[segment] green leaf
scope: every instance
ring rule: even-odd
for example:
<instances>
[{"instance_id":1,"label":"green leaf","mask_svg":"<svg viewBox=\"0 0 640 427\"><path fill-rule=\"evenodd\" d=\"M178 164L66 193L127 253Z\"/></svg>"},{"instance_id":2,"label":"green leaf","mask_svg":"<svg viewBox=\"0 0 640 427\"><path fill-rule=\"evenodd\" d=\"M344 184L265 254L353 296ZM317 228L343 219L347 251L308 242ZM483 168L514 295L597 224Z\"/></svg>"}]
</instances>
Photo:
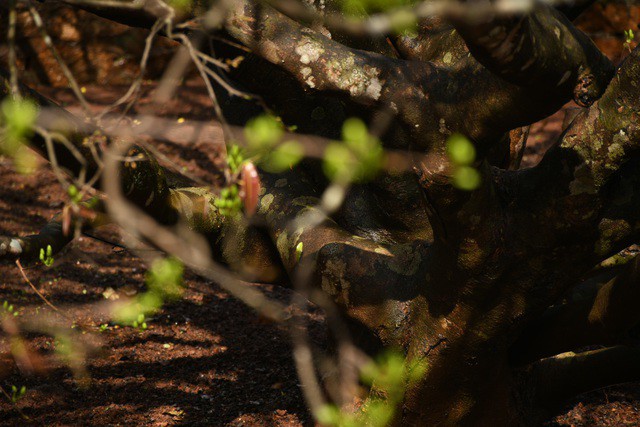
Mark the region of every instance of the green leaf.
<instances>
[{"instance_id":1,"label":"green leaf","mask_svg":"<svg viewBox=\"0 0 640 427\"><path fill-rule=\"evenodd\" d=\"M297 141L287 141L277 147L263 159L260 162L260 166L266 171L274 173L282 172L295 166L304 156L304 149Z\"/></svg>"},{"instance_id":2,"label":"green leaf","mask_svg":"<svg viewBox=\"0 0 640 427\"><path fill-rule=\"evenodd\" d=\"M314 414L318 422L324 425L331 426L338 426L341 418L341 413L339 409L334 405L330 405L326 404L319 408Z\"/></svg>"},{"instance_id":3,"label":"green leaf","mask_svg":"<svg viewBox=\"0 0 640 427\"><path fill-rule=\"evenodd\" d=\"M390 15L391 27L396 34L401 34L407 36L412 36L417 34L417 28L418 22L416 14L410 10L402 8L398 10Z\"/></svg>"},{"instance_id":4,"label":"green leaf","mask_svg":"<svg viewBox=\"0 0 640 427\"><path fill-rule=\"evenodd\" d=\"M472 143L464 136L460 134L454 134L448 138L446 147L447 153L450 159L454 164L462 166L468 166L472 164L476 156L476 150Z\"/></svg>"},{"instance_id":5,"label":"green leaf","mask_svg":"<svg viewBox=\"0 0 640 427\"><path fill-rule=\"evenodd\" d=\"M250 151L259 154L263 151L268 150L274 146L280 139L284 133L283 124L271 115L261 115L249 121L245 127L244 132Z\"/></svg>"},{"instance_id":6,"label":"green leaf","mask_svg":"<svg viewBox=\"0 0 640 427\"><path fill-rule=\"evenodd\" d=\"M383 427L388 426L394 414L395 410L394 405L387 402L375 400L377 401L371 401L371 403L365 408L367 421L366 425L374 427Z\"/></svg>"},{"instance_id":7,"label":"green leaf","mask_svg":"<svg viewBox=\"0 0 640 427\"><path fill-rule=\"evenodd\" d=\"M298 261L299 262L302 256L303 252L303 242L299 242L296 246L295 250L296 254L296 261Z\"/></svg>"},{"instance_id":8,"label":"green leaf","mask_svg":"<svg viewBox=\"0 0 640 427\"><path fill-rule=\"evenodd\" d=\"M240 168L245 160L245 156L240 147L236 144L230 144L227 148L227 163L232 173L236 173Z\"/></svg>"},{"instance_id":9,"label":"green leaf","mask_svg":"<svg viewBox=\"0 0 640 427\"><path fill-rule=\"evenodd\" d=\"M71 184L68 188L67 191L69 196L74 203L78 203L80 201L81 197L80 193L75 185Z\"/></svg>"},{"instance_id":10,"label":"green leaf","mask_svg":"<svg viewBox=\"0 0 640 427\"><path fill-rule=\"evenodd\" d=\"M25 138L32 133L38 114L38 110L35 104L30 100L13 100L7 97L0 106L0 124L3 128L3 137L0 141L0 153L8 156L12 158L16 167L19 172L24 174L33 172L37 165L35 154L25 147Z\"/></svg>"},{"instance_id":11,"label":"green leaf","mask_svg":"<svg viewBox=\"0 0 640 427\"><path fill-rule=\"evenodd\" d=\"M176 257L169 257L155 260L147 274L146 280L149 287L150 291L154 292L166 299L174 299L180 296L182 292L182 285L184 269L183 265ZM138 319L140 324L145 319L142 313Z\"/></svg>"},{"instance_id":12,"label":"green leaf","mask_svg":"<svg viewBox=\"0 0 640 427\"><path fill-rule=\"evenodd\" d=\"M365 143L369 139L369 135L367 127L361 119L355 118L349 118L343 123L342 132L342 137L345 142Z\"/></svg>"},{"instance_id":13,"label":"green leaf","mask_svg":"<svg viewBox=\"0 0 640 427\"><path fill-rule=\"evenodd\" d=\"M380 143L374 136L370 135L365 124L360 119L350 118L344 122L342 132L344 143L334 142L329 144L325 150L323 167L326 175L334 181L345 183L352 181L361 182L372 179L378 172L382 164L384 154Z\"/></svg>"},{"instance_id":14,"label":"green leaf","mask_svg":"<svg viewBox=\"0 0 640 427\"><path fill-rule=\"evenodd\" d=\"M190 11L192 7L192 0L168 0L168 4L180 12L184 13Z\"/></svg>"},{"instance_id":15,"label":"green leaf","mask_svg":"<svg viewBox=\"0 0 640 427\"><path fill-rule=\"evenodd\" d=\"M327 145L324 154L323 168L327 176L334 181L343 181L347 182L351 180L354 172L353 167L355 161L351 152L343 143L333 142Z\"/></svg>"},{"instance_id":16,"label":"green leaf","mask_svg":"<svg viewBox=\"0 0 640 427\"><path fill-rule=\"evenodd\" d=\"M34 125L38 115L38 110L34 102L28 99L20 100L14 100L7 98L2 102L0 108L5 125L13 132L15 132L14 136L19 137L24 135L31 131Z\"/></svg>"},{"instance_id":17,"label":"green leaf","mask_svg":"<svg viewBox=\"0 0 640 427\"><path fill-rule=\"evenodd\" d=\"M459 189L469 191L476 190L474 189L478 188L481 182L481 177L479 172L475 168L468 166L459 166L454 172L452 181L454 186Z\"/></svg>"},{"instance_id":18,"label":"green leaf","mask_svg":"<svg viewBox=\"0 0 640 427\"><path fill-rule=\"evenodd\" d=\"M395 9L404 6L408 6L416 3L416 0L341 0L340 4L344 13L353 17L365 17L372 13L392 11L390 10Z\"/></svg>"}]
</instances>

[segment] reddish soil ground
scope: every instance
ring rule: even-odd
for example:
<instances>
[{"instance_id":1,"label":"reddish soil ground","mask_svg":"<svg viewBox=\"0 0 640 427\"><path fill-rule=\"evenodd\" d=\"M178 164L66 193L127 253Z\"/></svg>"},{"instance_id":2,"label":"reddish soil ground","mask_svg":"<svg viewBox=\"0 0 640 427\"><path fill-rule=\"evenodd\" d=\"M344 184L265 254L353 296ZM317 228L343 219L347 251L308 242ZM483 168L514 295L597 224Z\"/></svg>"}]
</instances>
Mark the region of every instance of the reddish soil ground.
<instances>
[{"instance_id":1,"label":"reddish soil ground","mask_svg":"<svg viewBox=\"0 0 640 427\"><path fill-rule=\"evenodd\" d=\"M87 237L80 237L48 268L39 264L26 268L25 273L38 290L69 318L64 318L45 305L22 277L16 264L1 265L0 304L7 300L18 312L17 320L27 322L33 319L37 327L54 323L67 328L76 323L74 333L81 342L91 342L96 351L82 363L91 379L87 387L79 386L72 371L56 351L56 338L36 332L27 334L24 340L30 352L41 355L31 368L11 355L11 341L5 333L0 339L0 386L10 393L12 386L27 386L26 395L15 404L0 396L0 425L154 425L298 426L310 424L310 418L302 397L291 354L288 334L278 325L267 321L214 285L187 272L184 298L165 307L151 318L145 331L111 324L104 310L95 309L111 292L123 298L143 291L146 265L127 251ZM7 159L0 161L0 235L23 235L35 232L62 207L68 197L45 165L32 175L18 175ZM175 160L179 168L200 178L215 182L214 165L220 142L219 129L212 126L200 129L195 142L186 147L186 139L195 134L190 123L178 124L179 116L203 120L211 111L202 87L188 83L165 109L173 114L175 139L156 142L157 148ZM118 88L88 87L87 95L94 105L114 101ZM267 296L287 303L291 294L283 288L255 284ZM96 233L107 241L120 242L121 238L114 227ZM63 104L74 97L63 90L49 93ZM322 330L322 317L316 314L309 319Z\"/></svg>"}]
</instances>

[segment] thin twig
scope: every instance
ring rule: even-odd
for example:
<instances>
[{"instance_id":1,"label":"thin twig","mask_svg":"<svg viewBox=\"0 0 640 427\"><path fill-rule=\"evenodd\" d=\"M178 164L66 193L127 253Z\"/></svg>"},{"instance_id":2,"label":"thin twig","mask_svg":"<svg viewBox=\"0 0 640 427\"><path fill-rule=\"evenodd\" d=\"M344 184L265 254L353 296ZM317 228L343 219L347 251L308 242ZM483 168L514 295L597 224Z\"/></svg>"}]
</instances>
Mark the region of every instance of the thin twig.
<instances>
[{"instance_id":1,"label":"thin twig","mask_svg":"<svg viewBox=\"0 0 640 427\"><path fill-rule=\"evenodd\" d=\"M57 313L66 319L73 322L73 319L72 319L61 311L50 302L47 299L42 293L37 290L37 289L27 277L21 264L19 258L16 263L23 278L39 297L51 308Z\"/></svg>"},{"instance_id":2,"label":"thin twig","mask_svg":"<svg viewBox=\"0 0 640 427\"><path fill-rule=\"evenodd\" d=\"M18 82L18 74L16 60L16 39L15 41L16 33L17 17L16 4L16 0L10 0L9 22L8 35L7 34L8 40L9 53L8 58L10 73L10 88L12 96L16 99L20 99L21 97Z\"/></svg>"},{"instance_id":3,"label":"thin twig","mask_svg":"<svg viewBox=\"0 0 640 427\"><path fill-rule=\"evenodd\" d=\"M126 115L137 100L147 67L151 49L154 40L158 33L162 28L165 23L163 20L158 19L154 24L146 38L144 50L140 62L140 67L138 75L125 94L119 99L112 104L104 108L102 112L97 117L98 123L108 113L119 106L128 101L127 105L123 111L122 116Z\"/></svg>"},{"instance_id":4,"label":"thin twig","mask_svg":"<svg viewBox=\"0 0 640 427\"><path fill-rule=\"evenodd\" d=\"M93 118L93 114L87 101L82 93L81 89L72 73L66 64L66 63L59 54L44 26L42 18L30 0L29 5L29 10L34 20L35 25L39 30L45 44L48 47L69 83L70 86L76 97L79 101L87 117Z\"/></svg>"}]
</instances>

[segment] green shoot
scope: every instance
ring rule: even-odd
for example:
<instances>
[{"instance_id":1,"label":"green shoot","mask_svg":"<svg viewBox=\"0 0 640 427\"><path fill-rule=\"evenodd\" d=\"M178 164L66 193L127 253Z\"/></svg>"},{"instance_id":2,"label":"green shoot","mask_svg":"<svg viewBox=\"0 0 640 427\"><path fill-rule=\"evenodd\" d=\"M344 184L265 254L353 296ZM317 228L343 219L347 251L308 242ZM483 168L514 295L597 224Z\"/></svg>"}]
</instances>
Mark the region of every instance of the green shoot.
<instances>
[{"instance_id":1,"label":"green shoot","mask_svg":"<svg viewBox=\"0 0 640 427\"><path fill-rule=\"evenodd\" d=\"M26 393L26 386L23 385L23 386L19 388L12 384L11 389L11 402L16 404L19 400L23 398Z\"/></svg>"},{"instance_id":2,"label":"green shoot","mask_svg":"<svg viewBox=\"0 0 640 427\"><path fill-rule=\"evenodd\" d=\"M39 256L40 260L45 266L50 267L54 264L54 259L52 255L52 247L48 244L45 252L45 249L41 247Z\"/></svg>"},{"instance_id":3,"label":"green shoot","mask_svg":"<svg viewBox=\"0 0 640 427\"><path fill-rule=\"evenodd\" d=\"M635 37L634 31L631 29L629 29L624 31L625 41L623 44L625 48L629 50L630 53L632 50L631 44L633 41Z\"/></svg>"},{"instance_id":4,"label":"green shoot","mask_svg":"<svg viewBox=\"0 0 640 427\"><path fill-rule=\"evenodd\" d=\"M239 194L239 190L237 185L234 184L230 186L222 189L218 198L214 200L214 204L221 214L226 217L235 217L240 213L242 206L242 201Z\"/></svg>"}]
</instances>

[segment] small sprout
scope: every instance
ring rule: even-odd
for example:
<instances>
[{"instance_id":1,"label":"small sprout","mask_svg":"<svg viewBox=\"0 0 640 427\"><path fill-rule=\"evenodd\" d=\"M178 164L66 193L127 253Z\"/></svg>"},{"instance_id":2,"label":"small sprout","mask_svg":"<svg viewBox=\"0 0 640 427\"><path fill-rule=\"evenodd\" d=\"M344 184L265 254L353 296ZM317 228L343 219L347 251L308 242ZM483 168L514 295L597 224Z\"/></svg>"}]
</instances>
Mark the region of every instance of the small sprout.
<instances>
[{"instance_id":1,"label":"small sprout","mask_svg":"<svg viewBox=\"0 0 640 427\"><path fill-rule=\"evenodd\" d=\"M102 332L106 332L104 331L108 330L108 324L106 323L99 325L99 331Z\"/></svg>"},{"instance_id":2,"label":"small sprout","mask_svg":"<svg viewBox=\"0 0 640 427\"><path fill-rule=\"evenodd\" d=\"M243 56L238 56L232 59L225 59L225 63L231 67L234 68L238 68L239 65L244 61L245 57Z\"/></svg>"},{"instance_id":3,"label":"small sprout","mask_svg":"<svg viewBox=\"0 0 640 427\"><path fill-rule=\"evenodd\" d=\"M78 189L75 185L71 184L68 188L67 191L70 198L72 202L76 204L80 202L82 197L81 194Z\"/></svg>"},{"instance_id":4,"label":"small sprout","mask_svg":"<svg viewBox=\"0 0 640 427\"><path fill-rule=\"evenodd\" d=\"M242 205L242 201L239 195L238 185L232 185L228 187L221 190L220 195L216 200L215 198L214 204L222 215L228 217L234 217L240 212Z\"/></svg>"},{"instance_id":5,"label":"small sprout","mask_svg":"<svg viewBox=\"0 0 640 427\"><path fill-rule=\"evenodd\" d=\"M295 249L296 255L296 261L299 262L303 254L303 242L299 242L296 247Z\"/></svg>"},{"instance_id":6,"label":"small sprout","mask_svg":"<svg viewBox=\"0 0 640 427\"><path fill-rule=\"evenodd\" d=\"M629 43L634 40L634 31L631 29L629 29L624 31L626 42Z\"/></svg>"},{"instance_id":7,"label":"small sprout","mask_svg":"<svg viewBox=\"0 0 640 427\"><path fill-rule=\"evenodd\" d=\"M52 256L52 249L51 245L47 245L46 252L44 248L41 248L39 257L41 261L45 266L49 267L54 263L54 259Z\"/></svg>"},{"instance_id":8,"label":"small sprout","mask_svg":"<svg viewBox=\"0 0 640 427\"><path fill-rule=\"evenodd\" d=\"M8 303L9 302L5 300L3 303L2 307L5 312L10 315L17 316L19 315L19 312L12 304Z\"/></svg>"},{"instance_id":9,"label":"small sprout","mask_svg":"<svg viewBox=\"0 0 640 427\"><path fill-rule=\"evenodd\" d=\"M624 31L625 41L623 45L626 48L631 52L632 50L631 44L633 41L635 37L634 31L631 29L629 29Z\"/></svg>"},{"instance_id":10,"label":"small sprout","mask_svg":"<svg viewBox=\"0 0 640 427\"><path fill-rule=\"evenodd\" d=\"M23 386L18 389L15 385L12 385L11 388L11 399L12 403L16 403L21 399L23 398L26 393L26 386L23 385Z\"/></svg>"},{"instance_id":11,"label":"small sprout","mask_svg":"<svg viewBox=\"0 0 640 427\"><path fill-rule=\"evenodd\" d=\"M138 328L141 332L147 329L147 324L145 321L145 315L141 313L137 317L135 321L133 321L132 325L134 328Z\"/></svg>"},{"instance_id":12,"label":"small sprout","mask_svg":"<svg viewBox=\"0 0 640 427\"><path fill-rule=\"evenodd\" d=\"M241 148L236 144L230 144L227 148L227 163L232 174L234 174L238 172L242 165L245 161L245 157L243 152Z\"/></svg>"}]
</instances>

